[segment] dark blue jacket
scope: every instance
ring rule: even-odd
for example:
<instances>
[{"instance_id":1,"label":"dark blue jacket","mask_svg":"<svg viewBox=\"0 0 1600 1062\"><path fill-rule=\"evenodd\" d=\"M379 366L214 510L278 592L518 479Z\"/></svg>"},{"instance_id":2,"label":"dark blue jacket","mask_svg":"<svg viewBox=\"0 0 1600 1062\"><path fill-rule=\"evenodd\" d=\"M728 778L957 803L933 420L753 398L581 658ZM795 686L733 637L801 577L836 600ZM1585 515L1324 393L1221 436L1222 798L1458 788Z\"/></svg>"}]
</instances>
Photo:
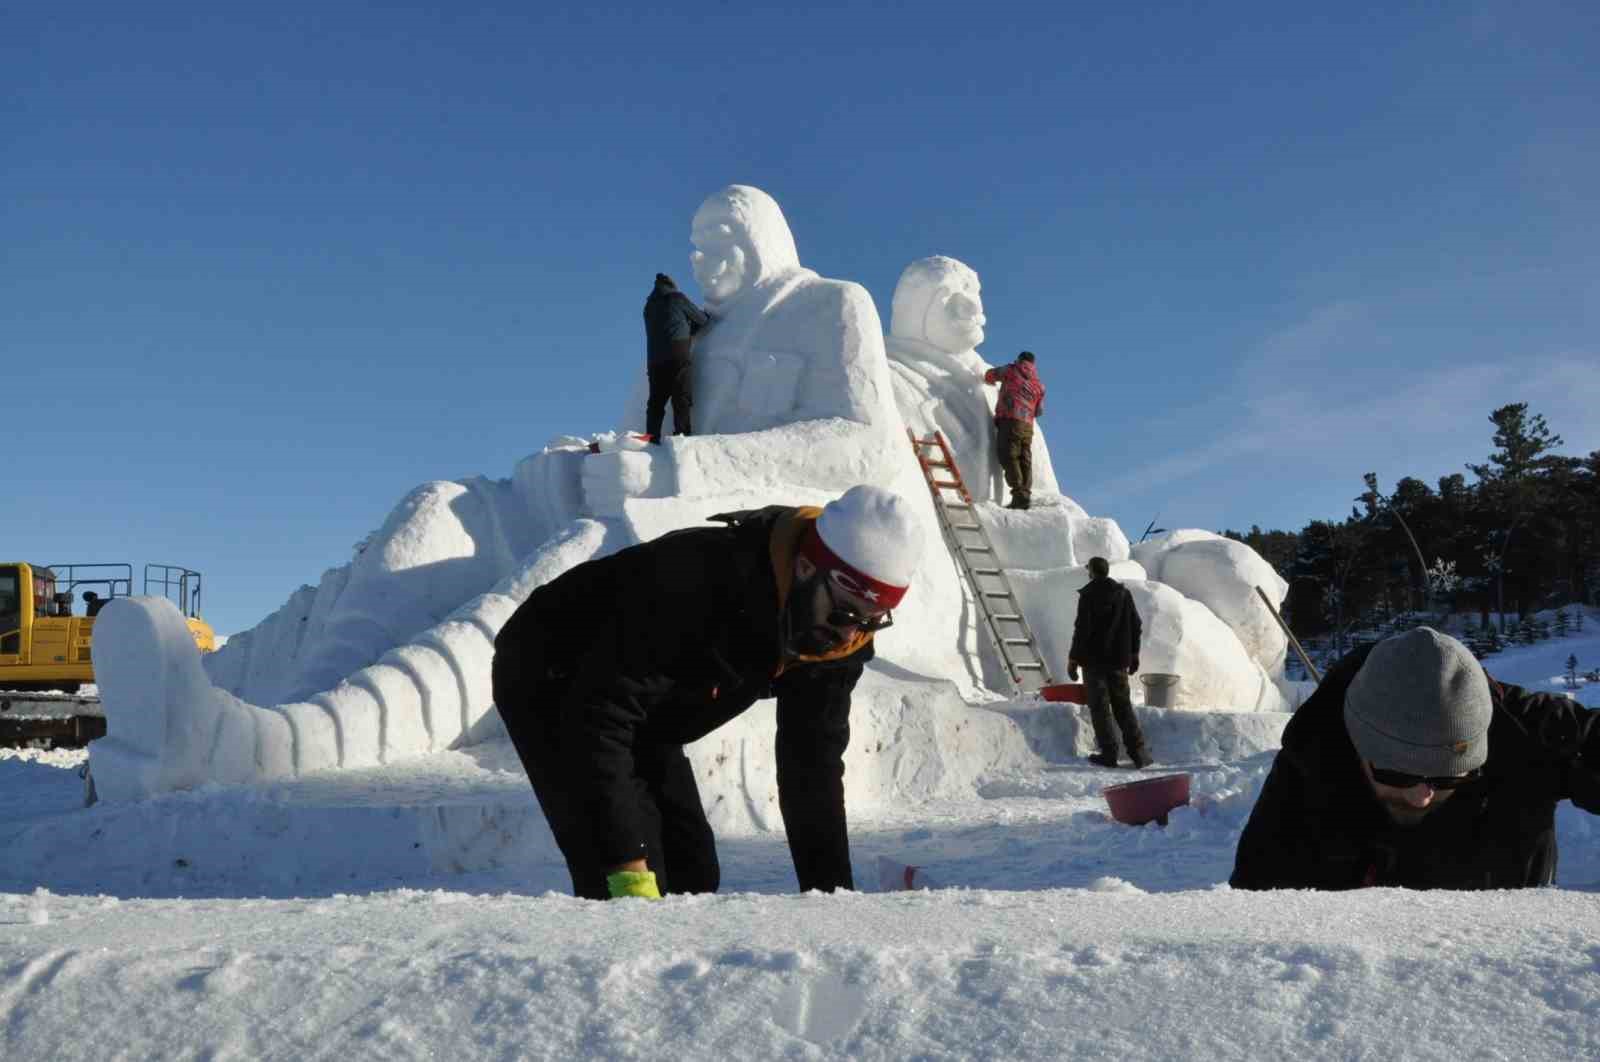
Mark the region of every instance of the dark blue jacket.
<instances>
[{"instance_id":1,"label":"dark blue jacket","mask_svg":"<svg viewBox=\"0 0 1600 1062\"><path fill-rule=\"evenodd\" d=\"M679 290L670 278L659 274L655 285L644 306L643 313L647 342L647 359L649 363L690 359L691 341L708 323L711 318Z\"/></svg>"}]
</instances>

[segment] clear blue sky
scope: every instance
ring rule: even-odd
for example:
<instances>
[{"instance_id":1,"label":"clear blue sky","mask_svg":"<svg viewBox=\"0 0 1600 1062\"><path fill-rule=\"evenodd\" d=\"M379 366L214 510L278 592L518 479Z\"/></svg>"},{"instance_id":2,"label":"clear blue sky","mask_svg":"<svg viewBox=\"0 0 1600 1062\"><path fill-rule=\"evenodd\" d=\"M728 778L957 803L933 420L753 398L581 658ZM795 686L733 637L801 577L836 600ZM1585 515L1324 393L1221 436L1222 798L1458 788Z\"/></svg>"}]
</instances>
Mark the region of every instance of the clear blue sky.
<instances>
[{"instance_id":1,"label":"clear blue sky","mask_svg":"<svg viewBox=\"0 0 1600 1062\"><path fill-rule=\"evenodd\" d=\"M1578 454L1600 446L1600 5L1572 2L1249 4L844 4L372 3L176 4L157 1L13 7L0 24L0 319L16 445L0 511L0 555L45 563L96 560L183 562L206 573L208 615L224 634L246 628L336 563L418 482L477 474L501 477L555 434L614 427L643 358L639 308L655 270L673 272L696 297L687 263L689 219L704 196L733 181L761 186L782 204L806 266L866 285L884 317L902 267L933 252L964 259L983 276L991 362L1033 349L1052 393L1044 426L1065 491L1137 537L1145 526L1288 527L1346 512L1365 471L1437 478L1488 452L1492 407L1528 400Z\"/></svg>"}]
</instances>

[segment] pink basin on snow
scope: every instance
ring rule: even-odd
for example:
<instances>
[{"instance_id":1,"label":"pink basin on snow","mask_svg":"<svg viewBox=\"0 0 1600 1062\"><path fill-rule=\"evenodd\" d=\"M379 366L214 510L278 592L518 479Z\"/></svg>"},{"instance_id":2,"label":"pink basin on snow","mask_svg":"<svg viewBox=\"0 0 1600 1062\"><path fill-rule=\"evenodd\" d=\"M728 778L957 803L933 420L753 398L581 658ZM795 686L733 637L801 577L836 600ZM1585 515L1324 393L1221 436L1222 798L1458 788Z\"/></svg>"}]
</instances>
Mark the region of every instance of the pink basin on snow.
<instances>
[{"instance_id":1,"label":"pink basin on snow","mask_svg":"<svg viewBox=\"0 0 1600 1062\"><path fill-rule=\"evenodd\" d=\"M1140 825L1154 820L1164 827L1168 820L1168 813L1175 808L1189 804L1191 775L1187 773L1178 773L1106 787L1103 792L1112 816L1116 821L1131 825Z\"/></svg>"}]
</instances>

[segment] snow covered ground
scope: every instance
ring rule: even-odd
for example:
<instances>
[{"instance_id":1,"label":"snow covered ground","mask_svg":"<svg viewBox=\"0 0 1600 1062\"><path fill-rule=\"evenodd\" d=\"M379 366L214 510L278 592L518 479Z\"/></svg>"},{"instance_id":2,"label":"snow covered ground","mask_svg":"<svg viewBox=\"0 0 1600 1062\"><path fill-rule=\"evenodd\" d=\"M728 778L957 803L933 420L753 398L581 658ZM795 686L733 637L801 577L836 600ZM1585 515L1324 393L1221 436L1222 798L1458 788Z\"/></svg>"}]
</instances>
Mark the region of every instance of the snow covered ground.
<instances>
[{"instance_id":1,"label":"snow covered ground","mask_svg":"<svg viewBox=\"0 0 1600 1062\"><path fill-rule=\"evenodd\" d=\"M1600 1056L1600 859L1594 819L1562 806L1560 889L1505 893L1236 894L1225 886L1235 842L1271 760L1269 713L1146 713L1163 769L1193 771L1195 800L1165 827L1126 828L1107 818L1101 787L1130 778L1077 760L1080 722L1060 706L1018 701L968 709L1006 714L1029 748L958 791L859 817L851 831L859 893L797 896L781 832L724 832L722 895L600 905L563 896L564 871L545 857L536 808L508 749L493 743L396 767L326 772L292 785L208 786L138 802L81 808L80 753L0 752L0 974L0 1051L6 1059L137 1058L1018 1058L1048 1055L1161 1058L1580 1058ZM1600 664L1600 614L1580 634L1490 657L1491 674L1533 688L1558 689L1566 655ZM878 862L918 865L931 891L881 891ZM1600 707L1600 684L1576 691L1582 702Z\"/></svg>"}]
</instances>

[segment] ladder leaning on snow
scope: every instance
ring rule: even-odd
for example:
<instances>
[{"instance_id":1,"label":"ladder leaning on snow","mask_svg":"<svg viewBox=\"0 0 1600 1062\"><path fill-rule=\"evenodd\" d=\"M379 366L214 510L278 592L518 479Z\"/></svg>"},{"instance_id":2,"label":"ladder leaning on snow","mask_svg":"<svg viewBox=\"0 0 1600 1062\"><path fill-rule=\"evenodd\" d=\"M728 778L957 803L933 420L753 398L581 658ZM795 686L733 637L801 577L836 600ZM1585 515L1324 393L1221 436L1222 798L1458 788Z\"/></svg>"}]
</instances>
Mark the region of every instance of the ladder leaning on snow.
<instances>
[{"instance_id":1,"label":"ladder leaning on snow","mask_svg":"<svg viewBox=\"0 0 1600 1062\"><path fill-rule=\"evenodd\" d=\"M1004 664L1014 688L1020 692L1054 684L1054 680L1029 627L991 541L980 520L948 444L940 431L920 440L909 426L906 432L930 490L943 535L957 563L972 588L984 625ZM940 478L940 472L948 472L948 478Z\"/></svg>"}]
</instances>

